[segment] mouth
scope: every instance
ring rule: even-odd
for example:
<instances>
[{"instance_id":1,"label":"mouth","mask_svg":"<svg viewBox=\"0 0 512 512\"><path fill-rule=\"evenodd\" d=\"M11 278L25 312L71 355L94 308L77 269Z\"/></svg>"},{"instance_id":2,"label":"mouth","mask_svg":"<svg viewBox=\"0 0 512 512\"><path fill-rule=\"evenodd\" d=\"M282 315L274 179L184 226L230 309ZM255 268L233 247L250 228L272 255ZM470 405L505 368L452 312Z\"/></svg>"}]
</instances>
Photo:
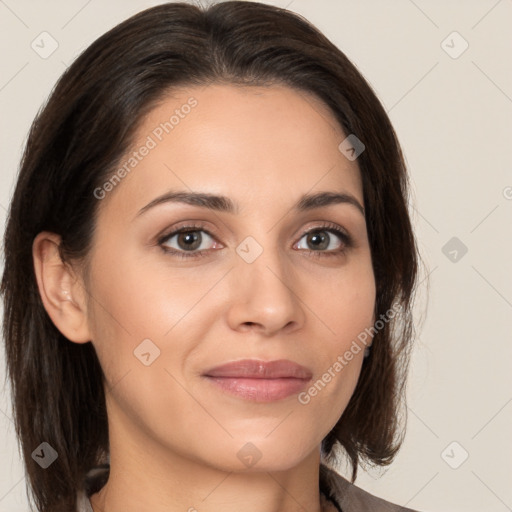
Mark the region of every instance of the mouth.
<instances>
[{"instance_id":1,"label":"mouth","mask_svg":"<svg viewBox=\"0 0 512 512\"><path fill-rule=\"evenodd\" d=\"M270 402L280 400L298 393L306 387L312 377L312 371L298 364L288 360L265 361L259 360L241 360L214 367L204 372L202 376L220 390L245 400L257 402Z\"/></svg>"}]
</instances>

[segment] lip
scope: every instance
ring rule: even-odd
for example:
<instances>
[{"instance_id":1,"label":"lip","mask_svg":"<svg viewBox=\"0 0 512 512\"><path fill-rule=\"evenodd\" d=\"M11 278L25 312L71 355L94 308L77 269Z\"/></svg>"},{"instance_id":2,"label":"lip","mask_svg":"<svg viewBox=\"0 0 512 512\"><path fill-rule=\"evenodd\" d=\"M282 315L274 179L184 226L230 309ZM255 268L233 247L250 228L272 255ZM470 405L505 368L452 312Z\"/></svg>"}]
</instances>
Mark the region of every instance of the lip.
<instances>
[{"instance_id":1,"label":"lip","mask_svg":"<svg viewBox=\"0 0 512 512\"><path fill-rule=\"evenodd\" d=\"M283 360L267 361L251 359L246 359L228 363L211 368L201 375L223 391L236 396L245 400L260 402L269 402L284 399L303 390L312 378L312 372L307 368L289 360Z\"/></svg>"}]
</instances>

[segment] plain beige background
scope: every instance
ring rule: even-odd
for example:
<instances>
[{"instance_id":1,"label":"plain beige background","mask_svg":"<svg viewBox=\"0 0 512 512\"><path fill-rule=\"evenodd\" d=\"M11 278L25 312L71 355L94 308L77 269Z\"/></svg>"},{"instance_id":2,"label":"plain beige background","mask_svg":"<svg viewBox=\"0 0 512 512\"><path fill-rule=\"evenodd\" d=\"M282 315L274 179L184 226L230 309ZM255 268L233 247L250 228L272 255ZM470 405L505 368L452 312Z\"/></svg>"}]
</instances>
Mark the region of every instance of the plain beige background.
<instances>
[{"instance_id":1,"label":"plain beige background","mask_svg":"<svg viewBox=\"0 0 512 512\"><path fill-rule=\"evenodd\" d=\"M512 510L512 442L510 434L512 419L511 334L512 293L511 266L512 172L510 152L512 139L511 0L434 1L418 0L362 1L310 0L275 0L266 2L298 12L315 24L355 63L374 88L390 116L403 147L411 175L413 190L411 209L421 251L427 267L422 279L429 275L430 293L427 305L424 280L417 309L418 325L426 312L412 360L408 392L408 428L404 446L393 465L379 472L361 473L356 483L380 497L424 512L461 511L503 512ZM84 0L56 1L0 0L0 25L1 65L0 84L1 128L0 218L3 226L22 148L31 120L63 71L83 49L108 29L138 11L161 2L143 0L115 1ZM5 388L0 396L0 512L28 511L24 476L11 420L9 390ZM43 45L47 52L58 46L51 55L40 55ZM4 351L0 375L4 379Z\"/></svg>"}]
</instances>

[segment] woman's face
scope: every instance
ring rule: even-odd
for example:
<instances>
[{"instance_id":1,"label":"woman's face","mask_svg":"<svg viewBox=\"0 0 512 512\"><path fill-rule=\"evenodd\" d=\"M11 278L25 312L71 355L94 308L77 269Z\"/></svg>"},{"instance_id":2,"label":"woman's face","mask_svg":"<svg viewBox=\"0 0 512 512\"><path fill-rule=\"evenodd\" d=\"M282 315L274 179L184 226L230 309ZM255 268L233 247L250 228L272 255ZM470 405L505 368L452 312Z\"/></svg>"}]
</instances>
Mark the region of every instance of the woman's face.
<instances>
[{"instance_id":1,"label":"woman's face","mask_svg":"<svg viewBox=\"0 0 512 512\"><path fill-rule=\"evenodd\" d=\"M352 351L351 360L344 356L362 331L374 324L375 284L364 215L358 205L364 207L361 179L356 160L349 159L337 148L346 137L327 107L316 98L281 86L265 87L214 86L189 88L164 100L142 121L133 150L119 163L116 177L94 192L100 206L89 267L87 316L91 339L104 371L112 450L166 458L178 457L231 471L247 469L276 470L289 468L313 453L343 413L356 385L363 360L364 346ZM322 193L342 195L340 200L309 200L304 198ZM185 226L190 233L172 234Z\"/></svg>"}]
</instances>

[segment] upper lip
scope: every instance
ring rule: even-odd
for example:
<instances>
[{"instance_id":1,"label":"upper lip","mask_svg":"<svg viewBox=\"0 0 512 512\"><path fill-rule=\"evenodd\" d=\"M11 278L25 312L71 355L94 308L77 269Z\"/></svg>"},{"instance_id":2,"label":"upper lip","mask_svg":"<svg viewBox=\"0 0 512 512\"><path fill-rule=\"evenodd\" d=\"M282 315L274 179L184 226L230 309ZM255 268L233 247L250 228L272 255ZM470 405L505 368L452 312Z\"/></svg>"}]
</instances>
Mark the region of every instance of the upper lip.
<instances>
[{"instance_id":1,"label":"upper lip","mask_svg":"<svg viewBox=\"0 0 512 512\"><path fill-rule=\"evenodd\" d=\"M216 366L206 371L203 375L210 377L243 378L268 379L289 378L293 378L309 380L312 376L312 372L307 368L289 360L281 359L282 360L267 361L252 359L244 359Z\"/></svg>"}]
</instances>

